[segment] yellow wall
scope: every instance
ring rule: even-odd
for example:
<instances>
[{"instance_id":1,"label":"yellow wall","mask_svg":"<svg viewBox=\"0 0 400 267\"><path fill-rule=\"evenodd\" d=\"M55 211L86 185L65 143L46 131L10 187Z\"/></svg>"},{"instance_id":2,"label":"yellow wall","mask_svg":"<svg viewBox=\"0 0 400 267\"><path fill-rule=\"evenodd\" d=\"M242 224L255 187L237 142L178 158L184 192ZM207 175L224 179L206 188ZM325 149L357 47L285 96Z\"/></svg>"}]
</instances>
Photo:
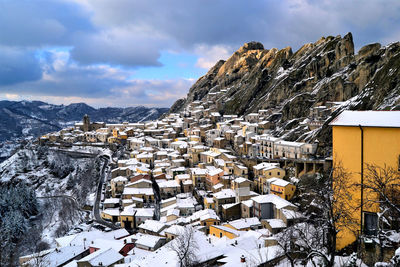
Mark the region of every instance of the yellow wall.
<instances>
[{"instance_id":1,"label":"yellow wall","mask_svg":"<svg viewBox=\"0 0 400 267\"><path fill-rule=\"evenodd\" d=\"M398 165L398 160L400 152L400 128L363 127L364 133L364 178L366 164L374 164L383 167L386 165L397 169ZM355 127L333 126L333 166L341 165L350 176L351 183L359 184L361 181L361 131L359 127ZM355 208L353 213L353 217L359 225L353 230L361 230L361 210L354 207L360 206L361 192L359 187L355 187L352 190L351 206ZM341 249L355 241L356 237L354 233L348 229L344 229L338 233L337 245L337 249ZM364 211L377 212L377 207L364 207ZM369 193L364 191L364 198Z\"/></svg>"},{"instance_id":2,"label":"yellow wall","mask_svg":"<svg viewBox=\"0 0 400 267\"><path fill-rule=\"evenodd\" d=\"M252 229L249 227L240 229L236 229L236 228L229 224L224 224L223 226L230 228L234 230L241 231L248 231Z\"/></svg>"},{"instance_id":3,"label":"yellow wall","mask_svg":"<svg viewBox=\"0 0 400 267\"><path fill-rule=\"evenodd\" d=\"M286 174L286 172L284 169L280 168L276 167L278 168L275 168L267 170L260 170L259 173L261 174L256 181L256 185L258 188L261 193L263 184L265 184L267 179L272 178L274 177L283 179Z\"/></svg>"},{"instance_id":4,"label":"yellow wall","mask_svg":"<svg viewBox=\"0 0 400 267\"><path fill-rule=\"evenodd\" d=\"M277 195L278 196L284 199L289 200L293 197L296 187L295 185L289 184L286 186L280 186L272 184L271 185L270 190L271 188L271 194ZM282 193L277 193L280 192Z\"/></svg>"},{"instance_id":5,"label":"yellow wall","mask_svg":"<svg viewBox=\"0 0 400 267\"><path fill-rule=\"evenodd\" d=\"M275 169L264 170L262 171L263 177L264 175L267 179L270 178L275 177L279 178L283 178L286 174L285 170L281 168L273 168Z\"/></svg>"},{"instance_id":6,"label":"yellow wall","mask_svg":"<svg viewBox=\"0 0 400 267\"><path fill-rule=\"evenodd\" d=\"M114 217L106 213L102 212L101 213L101 217L104 219L112 221L113 218Z\"/></svg>"},{"instance_id":7,"label":"yellow wall","mask_svg":"<svg viewBox=\"0 0 400 267\"><path fill-rule=\"evenodd\" d=\"M224 230L222 230L212 226L210 226L210 235L212 235L219 238L221 237L220 234L222 234L222 237L226 236L227 238L232 239L238 237L235 234L228 232Z\"/></svg>"},{"instance_id":8,"label":"yellow wall","mask_svg":"<svg viewBox=\"0 0 400 267\"><path fill-rule=\"evenodd\" d=\"M201 221L200 220L201 225L206 226L208 229L211 226L215 224L219 225L219 221L214 219L209 219Z\"/></svg>"},{"instance_id":9,"label":"yellow wall","mask_svg":"<svg viewBox=\"0 0 400 267\"><path fill-rule=\"evenodd\" d=\"M215 205L214 200L212 203L208 203L207 200L207 198L204 198L204 207L207 209L214 209L215 207Z\"/></svg>"},{"instance_id":10,"label":"yellow wall","mask_svg":"<svg viewBox=\"0 0 400 267\"><path fill-rule=\"evenodd\" d=\"M119 220L121 224L122 229L123 228L125 228L125 221L128 220L130 222L132 222L132 229L133 227L133 216L129 216L123 215L119 217Z\"/></svg>"}]
</instances>

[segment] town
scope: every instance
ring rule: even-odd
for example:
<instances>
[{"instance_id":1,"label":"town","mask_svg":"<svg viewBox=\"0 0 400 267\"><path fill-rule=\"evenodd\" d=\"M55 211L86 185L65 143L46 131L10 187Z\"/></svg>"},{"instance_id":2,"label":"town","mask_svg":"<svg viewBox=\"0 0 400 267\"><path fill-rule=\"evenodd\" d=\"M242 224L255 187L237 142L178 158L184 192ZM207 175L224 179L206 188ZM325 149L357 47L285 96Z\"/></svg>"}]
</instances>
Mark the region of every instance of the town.
<instances>
[{"instance_id":1,"label":"town","mask_svg":"<svg viewBox=\"0 0 400 267\"><path fill-rule=\"evenodd\" d=\"M327 173L335 164L335 157L340 157L344 166L354 165L358 160L342 149L344 145L352 151L360 149L353 139L359 138L361 126L366 126L364 140L376 140L376 136L385 135L386 143L398 144L400 124L386 125L385 116L400 117L399 112L373 112L365 116L356 111L344 111L327 126L333 128L333 151L344 154L320 153L318 140L311 142L293 142L271 135L275 125L270 119L278 111L267 109L241 116L233 115L221 115L211 93L207 102L194 101L180 113L170 113L156 121L141 123L131 123L109 124L101 122L91 122L89 116L84 117L81 124L39 137L39 144L66 150L76 147L94 147L107 148L119 152L117 157L105 155L109 168L100 180L95 204L91 207L96 223L103 226L103 231L96 230L69 235L56 239L56 248L19 258L21 266L30 266L40 258L47 261L46 266L150 266L154 264L168 266L255 266L290 265L290 258L286 252L282 241L284 230L297 225L303 225L309 220L302 207L290 201L299 195L298 183L303 177ZM326 120L342 103L328 101L325 105L311 108L309 118L302 123L312 131L322 126ZM356 229L361 228L373 235L377 222L377 215L370 210L363 220L356 216ZM337 238L336 248L341 249L349 245L360 237L347 234ZM386 145L385 156L391 158L386 163L399 164L398 150L394 146ZM375 157L382 161L379 155L370 156L376 143L369 141L364 146L364 162Z\"/></svg>"}]
</instances>

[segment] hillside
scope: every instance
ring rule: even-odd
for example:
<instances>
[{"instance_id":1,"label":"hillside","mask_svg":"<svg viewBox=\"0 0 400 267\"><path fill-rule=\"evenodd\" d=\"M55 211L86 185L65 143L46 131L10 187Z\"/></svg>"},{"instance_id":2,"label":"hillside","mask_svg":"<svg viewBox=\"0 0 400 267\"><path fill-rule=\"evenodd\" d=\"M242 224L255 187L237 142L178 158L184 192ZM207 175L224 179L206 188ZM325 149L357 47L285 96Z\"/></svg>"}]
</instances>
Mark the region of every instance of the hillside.
<instances>
[{"instance_id":1,"label":"hillside","mask_svg":"<svg viewBox=\"0 0 400 267\"><path fill-rule=\"evenodd\" d=\"M76 103L68 105L54 105L39 101L0 101L0 133L0 141L8 140L14 138L31 136L35 137L48 132L59 130L69 125L73 125L75 122L80 121L85 114L89 115L92 121L101 121L110 123L123 121L136 122L156 119L169 109L163 108L149 108L141 106L137 107L119 108L108 107L96 109L84 103Z\"/></svg>"},{"instance_id":2,"label":"hillside","mask_svg":"<svg viewBox=\"0 0 400 267\"><path fill-rule=\"evenodd\" d=\"M355 54L352 33L343 36L323 37L316 42L303 45L300 49L293 52L290 46L280 50L275 48L265 49L261 43L255 42L246 43L239 49L226 61L221 60L213 67L191 87L186 99L180 99L171 107L170 112L183 111L192 101L200 101L213 110L218 111L222 114L236 114L243 115L263 109L270 109L274 112L268 120L276 122L277 127L272 133L277 136L283 136L289 140L319 140L322 148L330 145L330 133L326 126L331 117L317 130L311 131L302 123L308 117L311 107L321 106L328 102L342 102L339 109L330 116L335 117L342 109L372 110L400 110L400 42L382 46L377 43L364 46Z\"/></svg>"}]
</instances>

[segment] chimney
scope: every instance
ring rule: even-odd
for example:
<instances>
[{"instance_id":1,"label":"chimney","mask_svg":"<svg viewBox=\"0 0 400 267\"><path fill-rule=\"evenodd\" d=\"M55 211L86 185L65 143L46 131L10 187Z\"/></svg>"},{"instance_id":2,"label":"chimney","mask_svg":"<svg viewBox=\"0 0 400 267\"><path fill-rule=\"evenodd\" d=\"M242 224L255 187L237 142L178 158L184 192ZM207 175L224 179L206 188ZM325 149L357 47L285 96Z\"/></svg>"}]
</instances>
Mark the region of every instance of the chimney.
<instances>
[{"instance_id":1,"label":"chimney","mask_svg":"<svg viewBox=\"0 0 400 267\"><path fill-rule=\"evenodd\" d=\"M243 254L240 258L240 262L243 263L247 262L246 261L245 257L244 256Z\"/></svg>"}]
</instances>

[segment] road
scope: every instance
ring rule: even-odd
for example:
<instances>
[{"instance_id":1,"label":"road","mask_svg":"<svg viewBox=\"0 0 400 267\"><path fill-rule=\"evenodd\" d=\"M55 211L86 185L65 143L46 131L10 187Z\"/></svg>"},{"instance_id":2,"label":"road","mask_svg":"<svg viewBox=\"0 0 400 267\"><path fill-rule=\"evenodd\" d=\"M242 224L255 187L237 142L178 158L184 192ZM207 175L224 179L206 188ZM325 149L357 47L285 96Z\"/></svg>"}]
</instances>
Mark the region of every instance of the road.
<instances>
[{"instance_id":1,"label":"road","mask_svg":"<svg viewBox=\"0 0 400 267\"><path fill-rule=\"evenodd\" d=\"M100 215L100 203L103 185L109 173L105 171L109 161L109 158L106 156L100 156L100 157L104 162L101 171L101 173L96 194L95 202L93 206L93 210L94 220L98 223L102 225L110 228L114 230L119 229L119 227L110 222L103 220Z\"/></svg>"}]
</instances>

